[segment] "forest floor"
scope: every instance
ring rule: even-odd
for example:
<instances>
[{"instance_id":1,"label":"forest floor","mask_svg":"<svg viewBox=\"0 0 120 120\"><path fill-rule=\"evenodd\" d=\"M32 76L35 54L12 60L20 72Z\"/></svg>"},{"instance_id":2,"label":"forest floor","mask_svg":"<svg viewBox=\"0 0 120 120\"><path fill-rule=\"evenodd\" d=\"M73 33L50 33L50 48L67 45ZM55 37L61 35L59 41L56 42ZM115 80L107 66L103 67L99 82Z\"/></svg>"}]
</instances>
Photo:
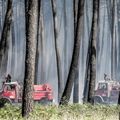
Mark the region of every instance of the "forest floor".
<instances>
[{"instance_id":1,"label":"forest floor","mask_svg":"<svg viewBox=\"0 0 120 120\"><path fill-rule=\"evenodd\" d=\"M74 105L63 106L59 106L59 107L54 105L48 106L46 106L36 105L33 111L30 115L29 120L119 120L119 118L120 106L111 106L99 105L91 106L93 105L88 105L72 104ZM10 106L8 105L3 108L0 109L0 120L23 120L21 116L21 109L20 107Z\"/></svg>"}]
</instances>

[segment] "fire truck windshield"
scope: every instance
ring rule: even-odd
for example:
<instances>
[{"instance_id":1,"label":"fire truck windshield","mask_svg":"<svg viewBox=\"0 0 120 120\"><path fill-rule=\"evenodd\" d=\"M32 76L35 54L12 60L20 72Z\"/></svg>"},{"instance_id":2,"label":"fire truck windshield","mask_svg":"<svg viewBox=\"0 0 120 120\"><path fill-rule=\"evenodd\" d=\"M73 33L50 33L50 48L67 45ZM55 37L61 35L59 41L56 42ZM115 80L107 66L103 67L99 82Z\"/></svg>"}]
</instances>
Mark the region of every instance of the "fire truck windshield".
<instances>
[{"instance_id":1,"label":"fire truck windshield","mask_svg":"<svg viewBox=\"0 0 120 120\"><path fill-rule=\"evenodd\" d=\"M98 86L98 90L107 90L107 83L99 83Z\"/></svg>"}]
</instances>

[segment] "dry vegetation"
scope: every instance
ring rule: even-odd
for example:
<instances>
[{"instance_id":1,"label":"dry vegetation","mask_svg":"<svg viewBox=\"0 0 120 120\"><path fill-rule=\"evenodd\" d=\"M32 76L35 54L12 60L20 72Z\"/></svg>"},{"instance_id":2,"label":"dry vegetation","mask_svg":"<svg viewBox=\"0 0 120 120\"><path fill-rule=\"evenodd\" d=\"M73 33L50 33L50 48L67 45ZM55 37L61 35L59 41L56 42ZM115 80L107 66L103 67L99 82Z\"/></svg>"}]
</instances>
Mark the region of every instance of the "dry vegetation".
<instances>
[{"instance_id":1,"label":"dry vegetation","mask_svg":"<svg viewBox=\"0 0 120 120\"><path fill-rule=\"evenodd\" d=\"M96 106L89 105L85 105L73 104L75 105L63 106L58 107L56 106L44 106L36 105L34 109L34 110L30 116L29 120L119 120L119 115L120 107L112 106L94 105ZM23 120L21 116L21 108L19 107L15 107L7 105L7 106L1 109L0 112L0 120Z\"/></svg>"}]
</instances>

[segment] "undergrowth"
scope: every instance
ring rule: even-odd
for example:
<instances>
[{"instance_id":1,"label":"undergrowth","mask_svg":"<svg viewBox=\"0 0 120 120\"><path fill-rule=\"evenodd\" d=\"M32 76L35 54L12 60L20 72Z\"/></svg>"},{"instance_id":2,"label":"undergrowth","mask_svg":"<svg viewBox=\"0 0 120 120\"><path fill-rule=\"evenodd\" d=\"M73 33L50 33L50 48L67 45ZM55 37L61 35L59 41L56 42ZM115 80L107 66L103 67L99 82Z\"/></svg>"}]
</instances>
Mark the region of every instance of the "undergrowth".
<instances>
[{"instance_id":1,"label":"undergrowth","mask_svg":"<svg viewBox=\"0 0 120 120\"><path fill-rule=\"evenodd\" d=\"M72 104L74 105L62 106L54 106L56 105L47 106L35 105L33 112L31 113L29 118L27 119L30 120L119 120L119 118L120 106L111 106L99 105L95 105L93 106L88 104L84 105L76 104ZM0 120L24 120L21 115L21 107L6 105L5 107L0 109Z\"/></svg>"}]
</instances>

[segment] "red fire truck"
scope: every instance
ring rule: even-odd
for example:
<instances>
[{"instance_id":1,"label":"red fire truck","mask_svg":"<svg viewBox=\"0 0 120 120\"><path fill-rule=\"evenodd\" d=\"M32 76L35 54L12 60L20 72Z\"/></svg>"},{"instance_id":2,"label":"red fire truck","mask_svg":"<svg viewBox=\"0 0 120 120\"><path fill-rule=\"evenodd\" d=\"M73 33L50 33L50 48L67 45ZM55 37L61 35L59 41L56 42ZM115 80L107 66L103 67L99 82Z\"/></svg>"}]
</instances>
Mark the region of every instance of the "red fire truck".
<instances>
[{"instance_id":1,"label":"red fire truck","mask_svg":"<svg viewBox=\"0 0 120 120\"><path fill-rule=\"evenodd\" d=\"M4 83L2 89L0 93L0 106L4 106L5 103L11 103L9 104L17 103L21 103L22 101L22 87L17 83L19 82L7 82L9 83ZM44 103L51 103L53 100L53 92L52 87L48 84L44 84L42 85L34 85L33 98L33 99L35 102Z\"/></svg>"},{"instance_id":2,"label":"red fire truck","mask_svg":"<svg viewBox=\"0 0 120 120\"><path fill-rule=\"evenodd\" d=\"M110 80L102 80L104 81L99 81L97 87L97 89L95 91L94 102L97 103L102 103L105 104L103 103L108 104L113 103L117 103L119 95L120 90L120 86L119 82Z\"/></svg>"}]
</instances>

